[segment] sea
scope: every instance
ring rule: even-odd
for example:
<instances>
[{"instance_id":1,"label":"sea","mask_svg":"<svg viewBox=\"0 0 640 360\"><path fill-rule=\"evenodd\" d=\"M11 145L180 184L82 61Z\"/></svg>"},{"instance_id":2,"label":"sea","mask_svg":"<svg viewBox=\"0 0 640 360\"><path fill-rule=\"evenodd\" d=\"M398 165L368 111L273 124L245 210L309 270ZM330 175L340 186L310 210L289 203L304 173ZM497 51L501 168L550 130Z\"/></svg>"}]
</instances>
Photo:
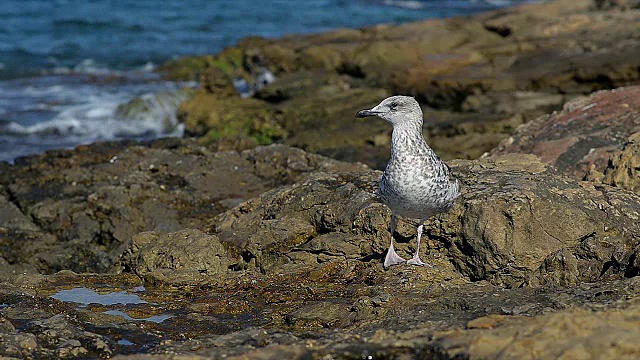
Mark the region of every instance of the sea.
<instances>
[{"instance_id":1,"label":"sea","mask_svg":"<svg viewBox=\"0 0 640 360\"><path fill-rule=\"evenodd\" d=\"M174 115L182 89L198 84L164 81L155 70L160 63L183 56L215 53L247 36L275 38L288 34L314 33L339 28L358 28L384 23L394 24L419 20L472 14L532 0L270 0L165 0L0 0L0 123L0 161L13 162L19 157L59 148L71 148L79 144L106 140L129 139L143 140L171 136L183 136L184 129ZM132 115L121 108L134 98L141 99L145 111L143 115Z\"/></svg>"}]
</instances>

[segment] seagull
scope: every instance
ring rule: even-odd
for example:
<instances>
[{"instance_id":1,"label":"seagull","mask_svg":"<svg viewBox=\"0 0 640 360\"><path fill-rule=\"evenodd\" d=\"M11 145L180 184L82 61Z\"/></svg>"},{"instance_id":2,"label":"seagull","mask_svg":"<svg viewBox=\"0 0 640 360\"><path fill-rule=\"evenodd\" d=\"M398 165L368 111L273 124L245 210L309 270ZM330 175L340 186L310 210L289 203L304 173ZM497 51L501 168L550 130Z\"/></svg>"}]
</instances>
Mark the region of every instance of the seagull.
<instances>
[{"instance_id":1,"label":"seagull","mask_svg":"<svg viewBox=\"0 0 640 360\"><path fill-rule=\"evenodd\" d=\"M391 239L384 263L384 268L405 263L420 266L431 266L421 260L419 255L420 243L424 221L435 215L450 210L460 193L460 186L457 180L451 180L451 170L427 144L422 135L423 115L421 107L413 97L405 96L391 96L371 109L358 111L356 117L361 118L371 116L377 116L389 122L393 127L390 158L379 183L378 194L383 203L391 209L392 213L390 224ZM393 236L398 216L420 219L417 229L417 244L413 257L407 261L395 253Z\"/></svg>"}]
</instances>

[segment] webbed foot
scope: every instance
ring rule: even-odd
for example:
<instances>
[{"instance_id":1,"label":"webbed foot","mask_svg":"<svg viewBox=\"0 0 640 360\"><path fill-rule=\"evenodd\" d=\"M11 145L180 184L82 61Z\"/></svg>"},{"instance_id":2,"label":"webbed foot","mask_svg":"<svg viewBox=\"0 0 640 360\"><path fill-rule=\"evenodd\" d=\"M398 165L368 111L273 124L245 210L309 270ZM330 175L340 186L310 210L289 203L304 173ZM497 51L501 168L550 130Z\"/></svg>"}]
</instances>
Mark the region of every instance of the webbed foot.
<instances>
[{"instance_id":1,"label":"webbed foot","mask_svg":"<svg viewBox=\"0 0 640 360\"><path fill-rule=\"evenodd\" d=\"M392 245L388 250L387 254L385 258L384 265L385 268L389 268L390 266L407 263L407 261L398 255L397 254L394 249Z\"/></svg>"}]
</instances>

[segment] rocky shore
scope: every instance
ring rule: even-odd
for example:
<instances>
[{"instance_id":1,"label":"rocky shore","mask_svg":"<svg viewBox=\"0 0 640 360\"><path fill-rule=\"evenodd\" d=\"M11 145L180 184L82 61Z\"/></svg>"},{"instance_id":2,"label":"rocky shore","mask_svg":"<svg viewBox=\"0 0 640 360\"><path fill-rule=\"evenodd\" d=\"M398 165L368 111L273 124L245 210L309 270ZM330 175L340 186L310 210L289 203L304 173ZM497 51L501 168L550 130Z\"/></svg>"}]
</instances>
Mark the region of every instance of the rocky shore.
<instances>
[{"instance_id":1,"label":"rocky shore","mask_svg":"<svg viewBox=\"0 0 640 360\"><path fill-rule=\"evenodd\" d=\"M217 55L179 60L166 65L163 69L170 79L199 79L203 86L190 101L183 103L180 114L188 133L201 137L202 143L213 143L221 150L242 149L275 141L346 161L360 161L381 170L388 154L390 128L382 121L353 122L353 113L391 94L414 95L423 105L426 120L425 134L433 148L445 159L463 158L473 159L492 149L519 125L560 108L569 100L599 90L640 83L640 43L638 39L640 16L634 1L559 0L504 9L475 16L426 21L396 26L381 25L373 28L342 30L308 36L291 36L275 40L249 38ZM252 97L240 99L232 85L234 79L243 78L251 85L264 67L276 75L276 82L260 90Z\"/></svg>"},{"instance_id":2,"label":"rocky shore","mask_svg":"<svg viewBox=\"0 0 640 360\"><path fill-rule=\"evenodd\" d=\"M169 77L197 77L203 86L181 107L180 115L195 138L95 144L18 159L15 164L0 163L0 356L17 358L230 359L384 359L638 358L640 354L640 113L640 66L639 11L633 1L597 2L563 0L502 10L477 16L271 40L250 39L215 56L179 60L165 66ZM390 212L374 195L387 153L390 128L381 122L354 120L355 110L373 105L388 93L410 93L422 101L429 124L424 130L429 142L446 157L464 192L451 211L427 221L422 254L435 268L397 266L385 271L381 264L387 244ZM231 81L266 65L278 79L249 98L239 98ZM415 225L406 219L398 223L396 251L407 258L412 250Z\"/></svg>"}]
</instances>

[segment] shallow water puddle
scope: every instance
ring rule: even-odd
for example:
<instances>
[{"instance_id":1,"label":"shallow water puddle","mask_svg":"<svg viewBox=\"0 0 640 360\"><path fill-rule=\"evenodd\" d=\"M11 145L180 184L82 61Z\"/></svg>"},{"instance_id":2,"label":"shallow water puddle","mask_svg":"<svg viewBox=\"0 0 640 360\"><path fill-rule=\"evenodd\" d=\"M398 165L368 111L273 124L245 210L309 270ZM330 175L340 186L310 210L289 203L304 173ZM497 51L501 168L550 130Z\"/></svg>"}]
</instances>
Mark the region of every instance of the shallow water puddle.
<instances>
[{"instance_id":1,"label":"shallow water puddle","mask_svg":"<svg viewBox=\"0 0 640 360\"><path fill-rule=\"evenodd\" d=\"M122 311L118 310L109 310L104 312L105 314L121 316L127 320L138 321L148 321L158 323L160 323L172 317L171 315L161 314L152 316L145 318L134 318L130 316L126 313Z\"/></svg>"},{"instance_id":2,"label":"shallow water puddle","mask_svg":"<svg viewBox=\"0 0 640 360\"><path fill-rule=\"evenodd\" d=\"M111 305L122 304L120 305L139 304L146 304L147 302L139 297L138 295L129 293L125 291L107 293L105 294L100 294L93 290L83 287L80 287L71 289L59 291L50 297L65 302L71 302L81 304L85 306L90 304Z\"/></svg>"},{"instance_id":3,"label":"shallow water puddle","mask_svg":"<svg viewBox=\"0 0 640 360\"><path fill-rule=\"evenodd\" d=\"M117 341L117 344L124 346L130 346L136 344L132 342L125 338L121 339L122 340Z\"/></svg>"},{"instance_id":4,"label":"shallow water puddle","mask_svg":"<svg viewBox=\"0 0 640 360\"><path fill-rule=\"evenodd\" d=\"M83 308L91 304L97 304L105 306L120 305L128 305L151 304L140 298L140 296L134 293L130 293L126 291L112 292L101 294L91 289L83 287L78 287L67 290L61 290L49 297L65 302L70 302L80 304L79 308ZM144 318L134 318L130 316L125 312L120 310L106 310L105 314L120 316L127 320L134 321L148 321L156 323L160 323L172 317L171 315L161 314L151 316ZM144 287L140 286L133 289L134 292L141 292L145 291Z\"/></svg>"}]
</instances>

